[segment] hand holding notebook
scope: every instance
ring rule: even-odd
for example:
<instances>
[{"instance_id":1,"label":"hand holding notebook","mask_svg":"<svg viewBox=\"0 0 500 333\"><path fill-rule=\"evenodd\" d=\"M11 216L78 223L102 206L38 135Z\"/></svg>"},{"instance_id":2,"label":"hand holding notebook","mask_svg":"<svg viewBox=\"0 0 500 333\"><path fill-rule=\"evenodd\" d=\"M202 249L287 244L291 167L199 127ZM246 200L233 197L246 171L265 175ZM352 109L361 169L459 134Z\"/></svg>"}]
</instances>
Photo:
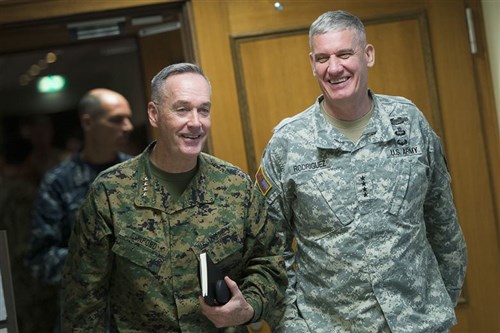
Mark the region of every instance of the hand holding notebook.
<instances>
[{"instance_id":1,"label":"hand holding notebook","mask_svg":"<svg viewBox=\"0 0 500 333\"><path fill-rule=\"evenodd\" d=\"M202 253L200 256L200 278L202 293L202 295L206 303L210 305L223 305L227 303L231 297L231 294L228 287L224 281L224 274L212 261L207 253Z\"/></svg>"}]
</instances>

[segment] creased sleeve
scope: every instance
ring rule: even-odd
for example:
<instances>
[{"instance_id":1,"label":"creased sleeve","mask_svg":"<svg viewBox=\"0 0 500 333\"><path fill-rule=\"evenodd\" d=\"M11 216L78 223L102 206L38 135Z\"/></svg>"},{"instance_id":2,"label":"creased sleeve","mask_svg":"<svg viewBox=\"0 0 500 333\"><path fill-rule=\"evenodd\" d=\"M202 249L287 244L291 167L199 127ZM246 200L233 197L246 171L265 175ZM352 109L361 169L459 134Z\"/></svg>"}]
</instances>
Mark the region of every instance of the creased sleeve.
<instances>
[{"instance_id":1,"label":"creased sleeve","mask_svg":"<svg viewBox=\"0 0 500 333\"><path fill-rule=\"evenodd\" d=\"M427 233L427 237L438 262L440 271L448 293L452 301L456 306L464 282L467 262L467 257L465 240L458 219L451 188L451 178L448 172L445 158L440 140L433 132L429 136L431 139L428 152L430 160L430 186L426 196L424 207L424 216Z\"/></svg>"},{"instance_id":2,"label":"creased sleeve","mask_svg":"<svg viewBox=\"0 0 500 333\"><path fill-rule=\"evenodd\" d=\"M105 318L109 278L112 265L111 238L111 231L108 225L109 221L108 202L104 189L95 184L89 191L88 197L79 211L69 244L68 257L64 267L62 289L62 307L61 324L63 332L104 332Z\"/></svg>"},{"instance_id":3,"label":"creased sleeve","mask_svg":"<svg viewBox=\"0 0 500 333\"><path fill-rule=\"evenodd\" d=\"M290 203L293 198L287 198L294 195L289 193L292 190L287 188L287 183L281 179L283 176L283 161L286 161L286 152L285 145L281 143L279 139L272 139L266 148L261 163L261 168L262 176L268 183L269 189L265 196L268 217L276 227L281 238L284 243L284 250L283 254L288 280L288 286L286 290L285 298L282 304L284 313L279 323L272 332L309 332L308 327L305 321L301 316L297 307L295 263L293 216Z\"/></svg>"},{"instance_id":4,"label":"creased sleeve","mask_svg":"<svg viewBox=\"0 0 500 333\"><path fill-rule=\"evenodd\" d=\"M61 196L62 186L58 180L51 175L45 177L40 186L35 203L32 226L32 233L29 250L25 261L31 272L34 277L43 282L49 284L59 284L61 281L62 269L67 254L66 233L65 226L72 225L65 213Z\"/></svg>"},{"instance_id":5,"label":"creased sleeve","mask_svg":"<svg viewBox=\"0 0 500 333\"><path fill-rule=\"evenodd\" d=\"M276 230L275 225L268 220L265 208L257 195L255 186L253 190L249 188L250 198L250 203L248 212L247 237L245 246L246 250L245 257L248 258L241 289L247 301L253 308L255 312L251 322L255 322L261 320L265 320L271 325L276 319L276 306L282 301L287 284L286 274L282 256L283 246L281 240L278 236Z\"/></svg>"}]
</instances>

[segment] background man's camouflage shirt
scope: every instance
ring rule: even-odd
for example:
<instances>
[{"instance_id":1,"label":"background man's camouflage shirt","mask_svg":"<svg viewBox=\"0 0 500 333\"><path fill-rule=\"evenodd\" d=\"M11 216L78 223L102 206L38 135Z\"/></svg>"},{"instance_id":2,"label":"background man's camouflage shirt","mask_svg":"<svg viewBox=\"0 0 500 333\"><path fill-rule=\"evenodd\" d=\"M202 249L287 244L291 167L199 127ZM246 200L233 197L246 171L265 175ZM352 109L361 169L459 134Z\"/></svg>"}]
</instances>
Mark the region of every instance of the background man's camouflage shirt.
<instances>
[{"instance_id":1,"label":"background man's camouflage shirt","mask_svg":"<svg viewBox=\"0 0 500 333\"><path fill-rule=\"evenodd\" d=\"M76 212L84 200L90 185L100 172L110 166L131 158L129 154L119 153L116 161L107 165L98 166L89 164L81 160L78 153L46 173L40 185L35 204L32 235L29 253L26 261L33 275L41 281L50 284L59 284L61 280L64 261L66 259L68 243Z\"/></svg>"}]
</instances>

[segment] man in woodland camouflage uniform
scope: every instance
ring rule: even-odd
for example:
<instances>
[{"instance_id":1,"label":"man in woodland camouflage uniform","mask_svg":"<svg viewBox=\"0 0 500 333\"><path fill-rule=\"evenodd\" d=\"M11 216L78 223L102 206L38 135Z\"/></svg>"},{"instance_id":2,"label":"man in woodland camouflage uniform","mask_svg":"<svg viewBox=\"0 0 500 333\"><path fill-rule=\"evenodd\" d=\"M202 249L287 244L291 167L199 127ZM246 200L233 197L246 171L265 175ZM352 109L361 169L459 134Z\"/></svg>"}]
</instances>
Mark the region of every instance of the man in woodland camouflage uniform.
<instances>
[{"instance_id":1,"label":"man in woodland camouflage uniform","mask_svg":"<svg viewBox=\"0 0 500 333\"><path fill-rule=\"evenodd\" d=\"M312 25L310 31L310 63L323 93L312 106L292 118L283 120L275 129L256 176L263 200L267 202L270 215L277 225L282 225L286 244L285 259L290 283L286 296L286 313L277 332L409 332L447 332L456 321L454 312L464 280L466 265L466 247L453 202L449 176L440 140L416 106L405 98L374 94L368 88L367 74L375 59L374 46L367 44L363 25L359 19L344 11L323 13ZM291 248L294 239L297 248Z\"/></svg>"},{"instance_id":2,"label":"man in woodland camouflage uniform","mask_svg":"<svg viewBox=\"0 0 500 333\"><path fill-rule=\"evenodd\" d=\"M210 128L211 92L209 81L198 66L191 64L176 64L164 68L153 78L148 112L150 124L157 129L158 139L147 147L139 156L105 171L94 183L77 219L70 242L68 259L64 268L62 326L64 331L96 331L104 327L106 305L109 301L111 317L111 331L142 332L218 332L217 327L237 326L265 319L275 303L281 300L287 286L286 273L281 254L282 246L272 224L267 224L253 200L253 183L250 177L237 167L202 152ZM210 307L201 297L198 256L206 251L217 266L227 273L225 281L233 295L226 305ZM247 331L243 325L235 331Z\"/></svg>"}]
</instances>

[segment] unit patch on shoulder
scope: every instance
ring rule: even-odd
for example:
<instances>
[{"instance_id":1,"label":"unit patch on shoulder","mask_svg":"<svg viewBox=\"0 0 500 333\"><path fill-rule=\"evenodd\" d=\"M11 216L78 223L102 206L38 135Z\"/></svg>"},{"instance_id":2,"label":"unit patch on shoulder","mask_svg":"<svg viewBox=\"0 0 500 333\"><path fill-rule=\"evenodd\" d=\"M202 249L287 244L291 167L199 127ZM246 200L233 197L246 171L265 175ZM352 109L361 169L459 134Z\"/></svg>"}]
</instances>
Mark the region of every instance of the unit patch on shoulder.
<instances>
[{"instance_id":1,"label":"unit patch on shoulder","mask_svg":"<svg viewBox=\"0 0 500 333\"><path fill-rule=\"evenodd\" d=\"M260 165L255 177L256 179L257 184L263 196L266 196L269 191L272 187L272 185L269 181L265 175L263 170L262 165Z\"/></svg>"}]
</instances>

